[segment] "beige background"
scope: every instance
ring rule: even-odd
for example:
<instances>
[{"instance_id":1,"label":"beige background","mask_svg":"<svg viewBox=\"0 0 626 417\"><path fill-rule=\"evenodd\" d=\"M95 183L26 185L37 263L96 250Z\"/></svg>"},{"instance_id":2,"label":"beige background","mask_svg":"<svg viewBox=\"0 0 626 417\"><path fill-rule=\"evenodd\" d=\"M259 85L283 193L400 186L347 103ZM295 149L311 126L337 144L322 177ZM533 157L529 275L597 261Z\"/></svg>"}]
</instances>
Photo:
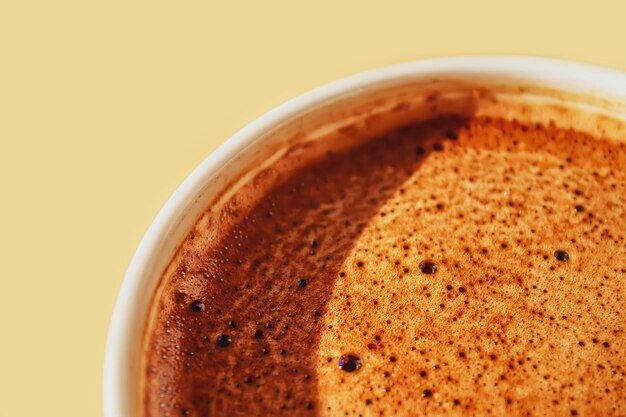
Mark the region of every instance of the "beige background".
<instances>
[{"instance_id":1,"label":"beige background","mask_svg":"<svg viewBox=\"0 0 626 417\"><path fill-rule=\"evenodd\" d=\"M175 188L203 158L242 126L287 99L334 79L375 67L426 57L473 53L529 54L578 60L626 70L625 2L617 1L418 1L255 1L58 1L0 0L0 250L0 416L100 416L102 360L108 322L126 266L148 225Z\"/></svg>"}]
</instances>

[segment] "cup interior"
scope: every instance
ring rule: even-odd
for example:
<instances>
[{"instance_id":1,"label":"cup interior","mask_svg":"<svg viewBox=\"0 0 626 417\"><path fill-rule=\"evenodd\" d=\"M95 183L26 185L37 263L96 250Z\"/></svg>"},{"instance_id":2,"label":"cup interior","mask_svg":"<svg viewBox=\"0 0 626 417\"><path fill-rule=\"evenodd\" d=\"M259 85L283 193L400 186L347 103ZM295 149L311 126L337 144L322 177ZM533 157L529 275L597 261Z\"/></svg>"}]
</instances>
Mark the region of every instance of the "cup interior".
<instances>
[{"instance_id":1,"label":"cup interior","mask_svg":"<svg viewBox=\"0 0 626 417\"><path fill-rule=\"evenodd\" d=\"M159 281L186 234L205 210L218 210L248 187L259 186L252 181L261 172L277 164L288 171L329 150L349 148L399 126L442 115L501 117L527 123L547 123L626 141L626 75L620 72L578 64L532 58L492 57L468 57L415 62L358 75L326 86L288 102L247 126L227 141L192 173L168 201L146 233L127 271L117 302L108 335L104 373L104 409L106 417L127 417L141 415L142 358L144 333L149 322L151 301L159 289ZM254 205L255 200L246 200L241 205ZM274 184L269 180L263 186L269 188Z\"/></svg>"}]
</instances>

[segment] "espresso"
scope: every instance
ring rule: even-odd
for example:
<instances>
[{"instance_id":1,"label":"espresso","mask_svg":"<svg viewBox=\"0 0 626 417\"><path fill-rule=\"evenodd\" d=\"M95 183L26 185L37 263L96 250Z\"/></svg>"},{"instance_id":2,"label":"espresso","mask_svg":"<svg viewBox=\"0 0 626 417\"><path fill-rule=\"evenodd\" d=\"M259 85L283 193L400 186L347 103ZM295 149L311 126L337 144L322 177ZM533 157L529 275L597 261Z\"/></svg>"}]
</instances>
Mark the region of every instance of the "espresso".
<instances>
[{"instance_id":1,"label":"espresso","mask_svg":"<svg viewBox=\"0 0 626 417\"><path fill-rule=\"evenodd\" d=\"M279 416L626 415L626 146L616 141L549 126L523 124L506 120L475 117L466 119L442 118L406 127L346 151L331 153L285 176L223 236L208 238L208 219L199 221L181 246L158 293L147 337L144 397L145 416Z\"/></svg>"}]
</instances>

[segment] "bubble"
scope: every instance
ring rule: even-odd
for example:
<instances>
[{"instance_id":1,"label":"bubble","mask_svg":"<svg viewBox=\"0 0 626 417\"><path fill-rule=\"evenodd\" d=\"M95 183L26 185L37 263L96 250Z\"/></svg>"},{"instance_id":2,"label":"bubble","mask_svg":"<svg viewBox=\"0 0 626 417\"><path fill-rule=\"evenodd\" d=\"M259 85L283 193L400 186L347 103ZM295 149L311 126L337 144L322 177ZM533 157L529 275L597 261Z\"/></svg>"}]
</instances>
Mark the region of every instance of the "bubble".
<instances>
[{"instance_id":1,"label":"bubble","mask_svg":"<svg viewBox=\"0 0 626 417\"><path fill-rule=\"evenodd\" d=\"M427 274L433 274L437 272L438 268L437 264L435 262L429 261L421 261L419 265L419 269L422 273Z\"/></svg>"},{"instance_id":2,"label":"bubble","mask_svg":"<svg viewBox=\"0 0 626 417\"><path fill-rule=\"evenodd\" d=\"M191 311L195 312L199 312L203 311L205 307L203 302L200 300L195 300L191 302L190 307Z\"/></svg>"},{"instance_id":3,"label":"bubble","mask_svg":"<svg viewBox=\"0 0 626 417\"><path fill-rule=\"evenodd\" d=\"M419 147L416 147L415 152L417 155L423 155L425 153L425 149L421 146L417 146Z\"/></svg>"},{"instance_id":4,"label":"bubble","mask_svg":"<svg viewBox=\"0 0 626 417\"><path fill-rule=\"evenodd\" d=\"M297 282L297 286L300 288L303 288L307 286L308 284L307 280L305 279L301 279Z\"/></svg>"},{"instance_id":5,"label":"bubble","mask_svg":"<svg viewBox=\"0 0 626 417\"><path fill-rule=\"evenodd\" d=\"M563 262L569 260L570 255L564 250L556 250L554 253L554 257L558 260Z\"/></svg>"},{"instance_id":6,"label":"bubble","mask_svg":"<svg viewBox=\"0 0 626 417\"><path fill-rule=\"evenodd\" d=\"M259 339L263 338L264 336L264 334L262 330L256 330L254 334L254 338Z\"/></svg>"},{"instance_id":7,"label":"bubble","mask_svg":"<svg viewBox=\"0 0 626 417\"><path fill-rule=\"evenodd\" d=\"M176 299L180 302L184 301L187 295L187 291L183 290L178 290L175 295Z\"/></svg>"},{"instance_id":8,"label":"bubble","mask_svg":"<svg viewBox=\"0 0 626 417\"><path fill-rule=\"evenodd\" d=\"M347 354L341 356L338 361L339 367L343 371L351 373L359 370L362 365L361 359L357 356L351 354Z\"/></svg>"},{"instance_id":9,"label":"bubble","mask_svg":"<svg viewBox=\"0 0 626 417\"><path fill-rule=\"evenodd\" d=\"M446 130L444 133L444 137L449 140L457 140L458 138L458 134L456 131L452 130Z\"/></svg>"},{"instance_id":10,"label":"bubble","mask_svg":"<svg viewBox=\"0 0 626 417\"><path fill-rule=\"evenodd\" d=\"M576 204L575 209L577 212L581 212L585 210L584 206L582 205L577 205Z\"/></svg>"},{"instance_id":11,"label":"bubble","mask_svg":"<svg viewBox=\"0 0 626 417\"><path fill-rule=\"evenodd\" d=\"M238 324L238 322L233 320L232 320L228 322L228 326L231 328L237 328Z\"/></svg>"},{"instance_id":12,"label":"bubble","mask_svg":"<svg viewBox=\"0 0 626 417\"><path fill-rule=\"evenodd\" d=\"M433 150L438 152L443 151L444 148L442 144L440 143L435 143L433 146Z\"/></svg>"},{"instance_id":13,"label":"bubble","mask_svg":"<svg viewBox=\"0 0 626 417\"><path fill-rule=\"evenodd\" d=\"M216 339L216 343L218 347L225 348L229 346L232 342L232 341L231 337L226 334L219 334Z\"/></svg>"},{"instance_id":14,"label":"bubble","mask_svg":"<svg viewBox=\"0 0 626 417\"><path fill-rule=\"evenodd\" d=\"M429 398L433 396L433 392L429 389L426 389L422 392L422 396L425 398Z\"/></svg>"}]
</instances>

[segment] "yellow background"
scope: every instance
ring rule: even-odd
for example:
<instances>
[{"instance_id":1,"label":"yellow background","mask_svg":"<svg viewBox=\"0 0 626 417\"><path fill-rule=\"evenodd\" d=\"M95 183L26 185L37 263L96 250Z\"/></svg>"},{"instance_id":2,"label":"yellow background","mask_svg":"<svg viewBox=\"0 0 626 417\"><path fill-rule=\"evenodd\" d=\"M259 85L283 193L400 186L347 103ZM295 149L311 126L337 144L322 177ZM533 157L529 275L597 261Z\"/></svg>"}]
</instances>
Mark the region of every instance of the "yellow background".
<instances>
[{"instance_id":1,"label":"yellow background","mask_svg":"<svg viewBox=\"0 0 626 417\"><path fill-rule=\"evenodd\" d=\"M529 54L578 60L626 70L624 1L527 0L515 2L503 0L378 2L350 1L160 1L54 1L0 0L0 386L0 416L101 416L101 373L106 333L115 298L131 256L157 211L191 170L223 141L248 122L286 100L319 85L362 70L425 57L473 53Z\"/></svg>"}]
</instances>

